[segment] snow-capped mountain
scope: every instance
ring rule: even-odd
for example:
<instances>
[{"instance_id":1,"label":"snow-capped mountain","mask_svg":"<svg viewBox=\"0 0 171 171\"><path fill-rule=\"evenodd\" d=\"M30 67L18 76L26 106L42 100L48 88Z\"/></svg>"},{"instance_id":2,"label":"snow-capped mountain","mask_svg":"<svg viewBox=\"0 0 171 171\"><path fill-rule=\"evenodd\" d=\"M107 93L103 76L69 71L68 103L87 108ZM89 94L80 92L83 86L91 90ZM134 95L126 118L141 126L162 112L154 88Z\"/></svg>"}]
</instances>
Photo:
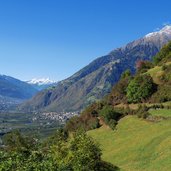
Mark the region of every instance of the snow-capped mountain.
<instances>
[{"instance_id":1,"label":"snow-capped mountain","mask_svg":"<svg viewBox=\"0 0 171 171\"><path fill-rule=\"evenodd\" d=\"M57 85L57 82L48 78L42 78L38 79L34 78L28 81L26 81L27 83L31 85L35 88L40 91L41 90L45 89L49 87Z\"/></svg>"},{"instance_id":2,"label":"snow-capped mountain","mask_svg":"<svg viewBox=\"0 0 171 171\"><path fill-rule=\"evenodd\" d=\"M57 82L48 78L44 78L38 79L34 78L28 81L27 82L27 83L32 84L42 85L53 84Z\"/></svg>"},{"instance_id":3,"label":"snow-capped mountain","mask_svg":"<svg viewBox=\"0 0 171 171\"><path fill-rule=\"evenodd\" d=\"M171 36L171 25L166 25L166 26L161 29L161 30L153 32L150 33L145 36L146 38L150 38L158 35L164 36L163 35Z\"/></svg>"}]
</instances>

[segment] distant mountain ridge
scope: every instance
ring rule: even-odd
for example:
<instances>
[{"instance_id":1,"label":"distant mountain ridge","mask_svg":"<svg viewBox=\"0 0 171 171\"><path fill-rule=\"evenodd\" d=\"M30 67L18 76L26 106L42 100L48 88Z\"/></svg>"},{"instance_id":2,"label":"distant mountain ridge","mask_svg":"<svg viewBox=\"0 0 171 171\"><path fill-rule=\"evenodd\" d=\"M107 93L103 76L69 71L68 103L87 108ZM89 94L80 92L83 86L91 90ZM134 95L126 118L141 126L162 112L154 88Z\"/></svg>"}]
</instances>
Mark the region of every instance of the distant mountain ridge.
<instances>
[{"instance_id":1,"label":"distant mountain ridge","mask_svg":"<svg viewBox=\"0 0 171 171\"><path fill-rule=\"evenodd\" d=\"M109 93L113 85L119 80L121 73L127 69L129 69L133 72L135 72L135 63L139 60L151 60L161 48L164 44L168 43L171 39L171 26L166 26L159 31L148 34L142 38L134 41L120 48L115 49L107 55L98 58L88 65L76 73L72 76L58 83L56 87L49 89L43 91L39 93L30 100L23 104L20 108L27 111L41 110L46 111L73 111L80 110L91 103Z\"/></svg>"},{"instance_id":2,"label":"distant mountain ridge","mask_svg":"<svg viewBox=\"0 0 171 171\"><path fill-rule=\"evenodd\" d=\"M11 103L11 105L15 104L20 103L25 100L30 98L38 92L37 90L30 85L24 82L10 76L2 75L0 75L0 109L1 111L2 106L6 106L2 108L4 109L8 104L8 107Z\"/></svg>"},{"instance_id":3,"label":"distant mountain ridge","mask_svg":"<svg viewBox=\"0 0 171 171\"><path fill-rule=\"evenodd\" d=\"M39 79L33 78L35 79L32 79L28 81L26 81L27 83L31 85L36 89L39 91L40 91L47 88L52 86L56 86L58 82L50 79L48 78L43 78Z\"/></svg>"}]
</instances>

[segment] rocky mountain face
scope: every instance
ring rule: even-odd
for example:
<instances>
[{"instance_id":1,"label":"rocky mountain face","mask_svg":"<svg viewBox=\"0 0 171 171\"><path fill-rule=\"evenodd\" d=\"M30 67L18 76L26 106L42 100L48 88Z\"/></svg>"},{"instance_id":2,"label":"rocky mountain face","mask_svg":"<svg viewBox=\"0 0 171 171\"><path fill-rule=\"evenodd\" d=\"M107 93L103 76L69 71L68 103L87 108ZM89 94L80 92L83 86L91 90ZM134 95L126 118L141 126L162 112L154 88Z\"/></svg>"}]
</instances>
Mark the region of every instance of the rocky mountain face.
<instances>
[{"instance_id":1,"label":"rocky mountain face","mask_svg":"<svg viewBox=\"0 0 171 171\"><path fill-rule=\"evenodd\" d=\"M4 75L0 75L0 109L1 111L1 108L5 109L6 107L14 104L21 103L21 101L28 99L32 97L38 92L36 89L35 89L30 85L24 82L9 76Z\"/></svg>"},{"instance_id":2,"label":"rocky mountain face","mask_svg":"<svg viewBox=\"0 0 171 171\"><path fill-rule=\"evenodd\" d=\"M166 26L159 31L147 34L146 36L140 39L134 41L120 48L115 49L108 54L97 59L67 79L59 82L57 86L50 88L40 92L30 100L20 106L20 109L28 111L38 110L51 111L75 111L80 110L91 103L109 93L113 85L119 80L121 73L127 69L129 69L133 72L135 72L135 65L136 61L141 60L151 60L161 48L165 44L171 39L171 26Z\"/></svg>"}]
</instances>

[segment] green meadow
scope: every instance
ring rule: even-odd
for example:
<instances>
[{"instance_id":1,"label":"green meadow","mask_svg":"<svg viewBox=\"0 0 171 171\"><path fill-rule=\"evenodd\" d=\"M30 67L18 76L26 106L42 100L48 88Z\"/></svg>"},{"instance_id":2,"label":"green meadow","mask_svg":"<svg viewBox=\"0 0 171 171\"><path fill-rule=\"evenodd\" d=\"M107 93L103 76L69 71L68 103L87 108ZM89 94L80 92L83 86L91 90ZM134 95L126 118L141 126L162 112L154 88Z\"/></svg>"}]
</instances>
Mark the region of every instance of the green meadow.
<instances>
[{"instance_id":1,"label":"green meadow","mask_svg":"<svg viewBox=\"0 0 171 171\"><path fill-rule=\"evenodd\" d=\"M90 131L87 133L91 136L99 143L103 153L103 159L108 162L110 162L118 167L122 170L129 171L167 171L171 170L171 157L170 159L171 153L171 120L165 120L158 122L151 122L141 119L140 119L135 116L127 116L120 120L117 126L116 130L112 131L111 129L106 126L102 126L101 128ZM165 113L169 114L168 111Z\"/></svg>"},{"instance_id":2,"label":"green meadow","mask_svg":"<svg viewBox=\"0 0 171 171\"><path fill-rule=\"evenodd\" d=\"M154 116L159 116L167 118L171 117L171 109L151 109L150 108L149 113Z\"/></svg>"}]
</instances>

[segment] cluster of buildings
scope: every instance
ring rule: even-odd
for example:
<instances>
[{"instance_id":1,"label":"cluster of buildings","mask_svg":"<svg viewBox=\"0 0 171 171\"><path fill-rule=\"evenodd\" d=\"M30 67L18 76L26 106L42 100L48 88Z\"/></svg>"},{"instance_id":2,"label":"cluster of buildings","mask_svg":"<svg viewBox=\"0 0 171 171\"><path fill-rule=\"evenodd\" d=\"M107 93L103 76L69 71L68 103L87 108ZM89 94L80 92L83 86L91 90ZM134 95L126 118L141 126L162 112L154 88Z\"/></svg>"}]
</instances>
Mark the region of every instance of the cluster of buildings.
<instances>
[{"instance_id":1,"label":"cluster of buildings","mask_svg":"<svg viewBox=\"0 0 171 171\"><path fill-rule=\"evenodd\" d=\"M45 112L38 115L36 113L35 115L32 119L33 121L40 120L50 120L57 121L63 123L65 122L72 117L75 116L79 115L79 112L63 112L59 113L55 112Z\"/></svg>"}]
</instances>

